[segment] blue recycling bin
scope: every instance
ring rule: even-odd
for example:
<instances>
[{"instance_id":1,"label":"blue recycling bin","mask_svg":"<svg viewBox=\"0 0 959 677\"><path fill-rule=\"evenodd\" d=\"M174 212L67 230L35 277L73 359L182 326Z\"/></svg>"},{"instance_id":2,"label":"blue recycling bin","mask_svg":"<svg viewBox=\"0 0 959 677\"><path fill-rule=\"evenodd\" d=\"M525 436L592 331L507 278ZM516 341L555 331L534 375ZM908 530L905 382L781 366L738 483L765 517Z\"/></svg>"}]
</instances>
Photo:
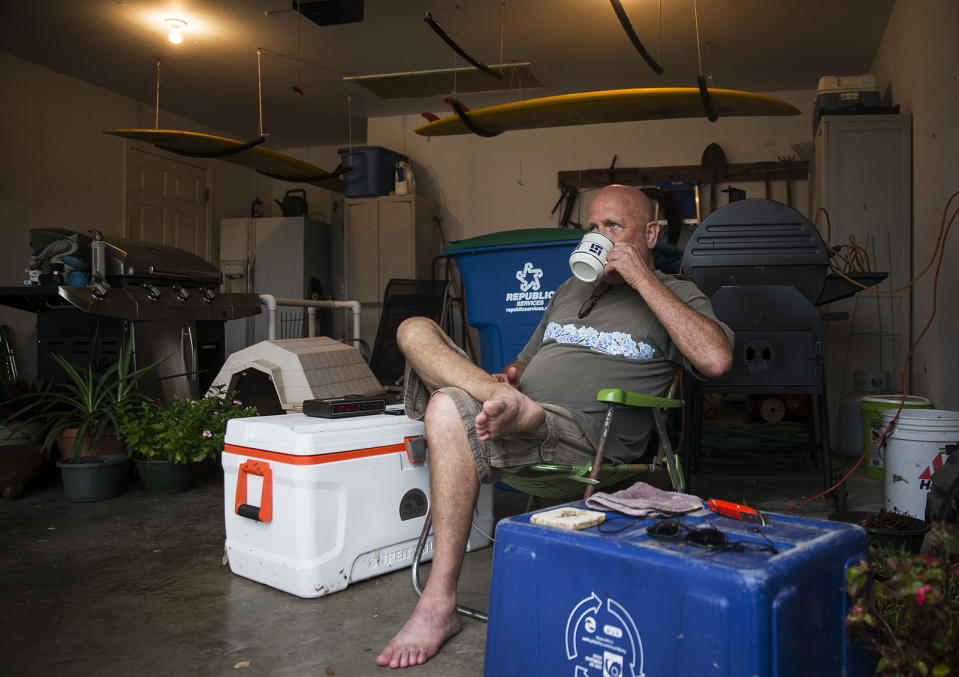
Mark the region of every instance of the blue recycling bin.
<instances>
[{"instance_id":1,"label":"blue recycling bin","mask_svg":"<svg viewBox=\"0 0 959 677\"><path fill-rule=\"evenodd\" d=\"M498 524L494 552L485 660L485 677L513 675L552 677L556 675L614 675L618 677L714 675L718 677L832 675L863 676L873 674L877 655L847 636L844 625L849 599L844 587L847 568L868 559L866 532L859 526L773 513L764 527L703 510L677 519L688 529L712 527L724 533L728 543L746 543L735 549L704 550L680 537L656 540L646 530L655 522L607 512L606 523L575 532L531 523L531 513L505 519Z\"/></svg>"},{"instance_id":2,"label":"blue recycling bin","mask_svg":"<svg viewBox=\"0 0 959 677\"><path fill-rule=\"evenodd\" d=\"M498 372L518 355L538 324L553 293L571 274L567 259L584 234L583 230L552 228L534 228L504 231L453 242L444 248L443 254L455 261L463 280L468 322L479 331L482 368L490 372Z\"/></svg>"}]
</instances>

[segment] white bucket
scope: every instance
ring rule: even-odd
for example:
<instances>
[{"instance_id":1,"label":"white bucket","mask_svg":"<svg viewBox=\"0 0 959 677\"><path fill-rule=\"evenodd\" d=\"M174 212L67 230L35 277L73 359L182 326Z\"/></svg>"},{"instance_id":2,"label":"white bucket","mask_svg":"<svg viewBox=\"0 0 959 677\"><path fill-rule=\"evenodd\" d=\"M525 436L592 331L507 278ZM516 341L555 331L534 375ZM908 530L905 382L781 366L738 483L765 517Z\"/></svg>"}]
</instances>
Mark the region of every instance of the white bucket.
<instances>
[{"instance_id":1,"label":"white bucket","mask_svg":"<svg viewBox=\"0 0 959 677\"><path fill-rule=\"evenodd\" d=\"M885 506L887 511L895 511L921 519L925 517L926 498L931 486L931 476L946 460L945 447L959 443L959 412L955 411L928 409L903 409L892 431L885 440ZM895 410L890 410L882 414L883 427L888 426L895 414Z\"/></svg>"}]
</instances>

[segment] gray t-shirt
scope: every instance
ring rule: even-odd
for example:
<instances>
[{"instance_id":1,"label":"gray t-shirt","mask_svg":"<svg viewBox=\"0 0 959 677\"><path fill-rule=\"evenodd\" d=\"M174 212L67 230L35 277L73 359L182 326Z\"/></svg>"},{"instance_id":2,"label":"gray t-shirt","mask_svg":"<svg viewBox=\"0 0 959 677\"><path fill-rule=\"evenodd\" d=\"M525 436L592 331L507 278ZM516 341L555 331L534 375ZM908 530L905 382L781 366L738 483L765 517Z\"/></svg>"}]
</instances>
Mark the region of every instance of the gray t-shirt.
<instances>
[{"instance_id":1,"label":"gray t-shirt","mask_svg":"<svg viewBox=\"0 0 959 677\"><path fill-rule=\"evenodd\" d=\"M560 286L551 300L538 327L518 357L526 366L519 389L537 402L555 404L570 410L594 446L598 444L607 405L596 401L597 392L603 388L615 388L658 396L663 394L680 366L696 373L695 369L679 349L639 293L625 284L609 287L585 318L578 319L579 310L597 286L571 278ZM645 448L652 424L651 412L642 408L620 407L617 411L604 457L621 462L634 461ZM657 278L688 306L714 321L732 341L733 330L715 318L710 302L693 282L655 271Z\"/></svg>"}]
</instances>

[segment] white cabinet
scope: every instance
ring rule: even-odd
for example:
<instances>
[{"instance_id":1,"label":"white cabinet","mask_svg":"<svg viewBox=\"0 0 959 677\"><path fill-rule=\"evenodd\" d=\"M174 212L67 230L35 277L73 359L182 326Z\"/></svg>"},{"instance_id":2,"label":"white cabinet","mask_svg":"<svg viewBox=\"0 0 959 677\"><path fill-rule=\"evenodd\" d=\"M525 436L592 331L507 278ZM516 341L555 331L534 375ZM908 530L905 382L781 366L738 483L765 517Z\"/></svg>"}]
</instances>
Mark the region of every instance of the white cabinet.
<instances>
[{"instance_id":1,"label":"white cabinet","mask_svg":"<svg viewBox=\"0 0 959 677\"><path fill-rule=\"evenodd\" d=\"M274 218L227 218L220 221L220 251L221 269L224 274L223 292L265 293L280 298L331 298L335 292L333 280L337 279L336 260L332 253L331 225L305 217L278 217ZM226 329L226 355L267 338L267 320L265 312L257 316L228 322ZM277 338L306 336L303 325L304 309L286 307L281 311L277 329ZM329 333L329 327L320 326L320 331Z\"/></svg>"},{"instance_id":2,"label":"white cabinet","mask_svg":"<svg viewBox=\"0 0 959 677\"><path fill-rule=\"evenodd\" d=\"M890 276L876 287L883 290L897 289L907 284L912 277L912 178L911 121L908 115L840 115L822 117L815 140L813 215L822 207L828 212L830 226L822 214L818 220L820 233L833 246L850 244L850 235L868 253L871 270L888 272ZM911 342L911 290L905 290L892 295L863 292L824 307L823 311L845 311L850 319L824 323L825 358L829 384L828 394L831 413L836 411L841 393L853 389L853 371L889 370L889 389L902 389L902 366Z\"/></svg>"},{"instance_id":3,"label":"white cabinet","mask_svg":"<svg viewBox=\"0 0 959 677\"><path fill-rule=\"evenodd\" d=\"M372 348L376 333L384 291L389 280L394 278L413 279L430 279L432 275L432 261L439 252L438 230L433 220L436 211L413 196L388 196L373 198L347 199L345 205L344 251L345 298L361 301L361 338Z\"/></svg>"}]
</instances>

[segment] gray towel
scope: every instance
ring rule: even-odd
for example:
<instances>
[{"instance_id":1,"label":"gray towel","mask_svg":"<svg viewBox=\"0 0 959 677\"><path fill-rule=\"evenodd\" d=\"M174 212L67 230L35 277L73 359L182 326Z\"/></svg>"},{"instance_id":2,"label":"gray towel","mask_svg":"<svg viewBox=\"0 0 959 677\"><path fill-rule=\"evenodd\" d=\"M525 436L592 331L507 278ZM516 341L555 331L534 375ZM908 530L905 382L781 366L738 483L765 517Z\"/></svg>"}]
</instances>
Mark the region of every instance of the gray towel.
<instances>
[{"instance_id":1,"label":"gray towel","mask_svg":"<svg viewBox=\"0 0 959 677\"><path fill-rule=\"evenodd\" d=\"M603 492L597 492L585 501L588 508L620 512L631 516L642 517L657 513L665 513L674 514L691 512L705 507L701 498L693 495L662 490L640 481L626 489L610 494Z\"/></svg>"}]
</instances>

